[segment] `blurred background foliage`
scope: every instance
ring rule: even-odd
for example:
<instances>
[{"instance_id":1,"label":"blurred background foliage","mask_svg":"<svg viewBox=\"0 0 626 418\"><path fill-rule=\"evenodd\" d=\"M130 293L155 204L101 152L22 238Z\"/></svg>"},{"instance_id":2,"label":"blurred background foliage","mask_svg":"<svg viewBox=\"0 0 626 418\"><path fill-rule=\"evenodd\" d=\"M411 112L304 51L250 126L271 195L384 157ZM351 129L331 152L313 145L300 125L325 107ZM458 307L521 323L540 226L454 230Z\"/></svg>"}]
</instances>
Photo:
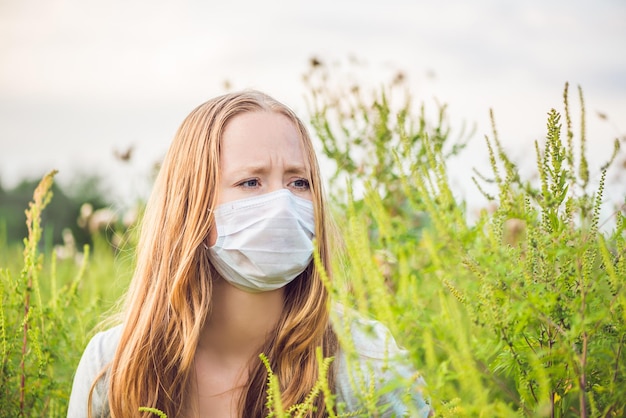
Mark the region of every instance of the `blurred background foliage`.
<instances>
[{"instance_id":1,"label":"blurred background foliage","mask_svg":"<svg viewBox=\"0 0 626 418\"><path fill-rule=\"evenodd\" d=\"M87 223L80 224L81 216L81 207L86 204L94 211L105 208L111 208L111 202L107 200L107 189L103 186L101 177L95 176L77 176L75 182L63 188L55 182L51 190L55 197L42 215L42 221L46 228L44 242L47 246L63 244L63 230L68 229L72 232L77 245L81 247L85 244L94 244ZM32 199L32 194L40 179L25 179L13 188L4 188L0 183L0 221L5 227L5 238L9 244L20 243L27 234L25 210L28 206L28 202ZM85 214L81 217L85 219Z\"/></svg>"}]
</instances>

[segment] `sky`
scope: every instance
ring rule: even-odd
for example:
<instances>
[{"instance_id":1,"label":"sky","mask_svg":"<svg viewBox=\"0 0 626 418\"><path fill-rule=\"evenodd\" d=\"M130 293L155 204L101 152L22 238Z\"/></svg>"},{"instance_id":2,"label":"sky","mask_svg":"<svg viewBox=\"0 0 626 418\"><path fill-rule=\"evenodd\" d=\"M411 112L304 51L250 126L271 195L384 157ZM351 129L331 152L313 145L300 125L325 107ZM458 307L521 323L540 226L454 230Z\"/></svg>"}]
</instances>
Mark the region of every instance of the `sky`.
<instances>
[{"instance_id":1,"label":"sky","mask_svg":"<svg viewBox=\"0 0 626 418\"><path fill-rule=\"evenodd\" d=\"M454 174L467 180L472 166L487 164L483 136L490 134L489 109L494 110L500 138L515 159L534 158L533 141L545 138L546 113L552 108L562 109L562 93L565 82L582 87L585 96L587 133L592 160L599 166L611 154L613 139L626 136L626 3L622 0L531 0L523 1L491 0L413 0L319 0L217 1L109 0L105 2L89 0L0 0L0 180L4 187L11 187L24 177L38 177L53 169L59 169L58 182L67 184L80 175L101 174L110 185L111 196L123 199L148 193L150 168L163 157L179 124L195 106L224 91L225 80L234 88L257 88L288 104L306 120L306 87L302 80L312 57L349 66L350 58L362 63L354 70L363 84L377 86L387 82L398 71L405 73L414 98L432 109L439 103L447 103L452 128L465 123L476 126L476 135ZM132 162L122 164L114 154L133 146ZM456 180L463 199L473 194L462 180ZM577 110L576 94L572 94L573 109Z\"/></svg>"}]
</instances>

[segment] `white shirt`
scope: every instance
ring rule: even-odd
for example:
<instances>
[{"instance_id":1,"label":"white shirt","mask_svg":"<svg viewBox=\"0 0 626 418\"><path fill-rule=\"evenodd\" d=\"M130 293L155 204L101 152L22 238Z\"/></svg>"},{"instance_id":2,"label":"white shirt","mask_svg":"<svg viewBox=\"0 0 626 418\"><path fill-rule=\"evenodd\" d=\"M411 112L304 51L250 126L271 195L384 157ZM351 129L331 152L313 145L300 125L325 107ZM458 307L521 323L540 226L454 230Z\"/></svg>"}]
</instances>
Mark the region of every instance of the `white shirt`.
<instances>
[{"instance_id":1,"label":"white shirt","mask_svg":"<svg viewBox=\"0 0 626 418\"><path fill-rule=\"evenodd\" d=\"M335 316L333 323L339 335L341 348L337 354L335 360L335 385L336 403L339 411L356 413L352 416L370 416L372 411L367 407L374 408L383 417L427 417L432 409L425 401L420 390L425 383L413 368L408 360L406 351L399 349L387 328L377 321L365 319L355 314L349 314L340 306L334 310ZM112 359L119 341L122 327L116 326L93 337L85 349L75 374L68 410L68 418L86 418L88 397L92 383L102 370ZM94 417L108 417L107 381L100 379L94 391L92 402ZM344 340L340 337L345 334L344 321L348 321L349 339ZM376 399L378 404L372 405L368 399Z\"/></svg>"}]
</instances>

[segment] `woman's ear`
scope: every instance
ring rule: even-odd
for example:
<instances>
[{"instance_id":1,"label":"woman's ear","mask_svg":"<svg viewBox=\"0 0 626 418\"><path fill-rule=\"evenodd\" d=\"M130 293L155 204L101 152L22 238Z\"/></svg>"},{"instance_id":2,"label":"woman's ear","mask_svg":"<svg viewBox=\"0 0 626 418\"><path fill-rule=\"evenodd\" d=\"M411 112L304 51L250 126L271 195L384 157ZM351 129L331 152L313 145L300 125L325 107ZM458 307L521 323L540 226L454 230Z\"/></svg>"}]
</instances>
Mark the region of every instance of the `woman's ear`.
<instances>
[{"instance_id":1,"label":"woman's ear","mask_svg":"<svg viewBox=\"0 0 626 418\"><path fill-rule=\"evenodd\" d=\"M217 239L217 232L215 226L213 225L209 230L208 234L205 238L203 242L205 249L207 249L215 244L215 243Z\"/></svg>"}]
</instances>

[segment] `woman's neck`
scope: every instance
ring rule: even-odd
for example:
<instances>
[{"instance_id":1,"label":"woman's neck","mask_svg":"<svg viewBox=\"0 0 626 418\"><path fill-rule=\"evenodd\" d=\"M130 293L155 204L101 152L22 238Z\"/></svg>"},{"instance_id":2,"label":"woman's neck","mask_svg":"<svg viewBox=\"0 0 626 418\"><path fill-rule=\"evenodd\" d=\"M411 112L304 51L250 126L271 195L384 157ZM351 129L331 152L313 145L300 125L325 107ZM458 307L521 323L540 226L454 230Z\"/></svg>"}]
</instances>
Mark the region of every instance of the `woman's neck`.
<instances>
[{"instance_id":1,"label":"woman's neck","mask_svg":"<svg viewBox=\"0 0 626 418\"><path fill-rule=\"evenodd\" d=\"M220 278L213 283L211 309L200 336L194 360L195 383L191 386L187 407L186 416L208 416L231 417L240 416L237 405L243 392L250 372L249 368L254 360L260 362L258 357L269 334L273 331L281 316L284 302L284 289L255 294L245 292L236 288Z\"/></svg>"},{"instance_id":2,"label":"woman's neck","mask_svg":"<svg viewBox=\"0 0 626 418\"><path fill-rule=\"evenodd\" d=\"M284 289L258 293L249 293L235 287L220 278L215 280L212 293L211 310L201 334L198 349L203 350L210 350L214 355L222 357L226 360L231 359L236 361L245 358L250 359L260 354L258 351L264 343L279 321L284 306Z\"/></svg>"}]
</instances>

